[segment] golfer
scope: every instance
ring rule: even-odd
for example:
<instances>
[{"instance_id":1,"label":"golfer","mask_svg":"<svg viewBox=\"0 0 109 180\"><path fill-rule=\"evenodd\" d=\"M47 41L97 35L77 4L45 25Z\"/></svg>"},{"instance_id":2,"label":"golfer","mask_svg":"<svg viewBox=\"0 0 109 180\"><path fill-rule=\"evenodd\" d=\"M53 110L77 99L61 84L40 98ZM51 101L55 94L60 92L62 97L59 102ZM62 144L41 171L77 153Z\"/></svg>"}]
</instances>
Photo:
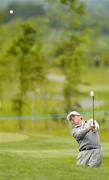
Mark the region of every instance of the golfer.
<instances>
[{"instance_id":1,"label":"golfer","mask_svg":"<svg viewBox=\"0 0 109 180\"><path fill-rule=\"evenodd\" d=\"M75 138L79 145L79 153L77 159L77 165L84 165L92 167L97 167L101 165L102 159L101 147L100 146L100 141L98 132L99 128L99 124L94 119L94 125L93 123L93 119L91 119L87 121L82 120L82 118L79 112L75 111L71 111L67 116L67 120L72 124L74 128L73 127L72 134L74 138Z\"/></svg>"}]
</instances>

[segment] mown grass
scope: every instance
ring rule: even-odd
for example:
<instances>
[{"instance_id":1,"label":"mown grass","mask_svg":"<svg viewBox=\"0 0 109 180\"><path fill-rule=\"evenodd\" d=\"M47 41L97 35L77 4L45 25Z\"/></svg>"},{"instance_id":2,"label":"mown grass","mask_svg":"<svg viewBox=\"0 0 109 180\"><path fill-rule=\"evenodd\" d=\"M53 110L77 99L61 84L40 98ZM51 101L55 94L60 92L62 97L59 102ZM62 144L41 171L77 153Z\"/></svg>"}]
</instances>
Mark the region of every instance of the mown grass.
<instances>
[{"instance_id":1,"label":"mown grass","mask_svg":"<svg viewBox=\"0 0 109 180\"><path fill-rule=\"evenodd\" d=\"M94 179L101 180L107 180L109 175L109 153L108 151L109 145L106 141L105 143L102 141L104 160L103 158L103 163L101 167L100 168L96 168L80 167L76 166L76 156L78 152L78 149L77 144L73 138L69 136L70 137L65 137L49 135L45 134L34 134L30 135L29 136L28 140L17 142L4 143L0 144L0 179L3 180L58 180L72 180L70 179L77 180L90 180Z\"/></svg>"},{"instance_id":2,"label":"mown grass","mask_svg":"<svg viewBox=\"0 0 109 180\"><path fill-rule=\"evenodd\" d=\"M109 75L109 67L105 67L101 66L102 67L96 67L92 66L92 67L85 69L84 73L83 73L82 77L85 81L86 82L90 84L88 85L96 85L94 86L98 85L102 85L102 87L105 86L109 84L109 77L108 79Z\"/></svg>"},{"instance_id":3,"label":"mown grass","mask_svg":"<svg viewBox=\"0 0 109 180\"><path fill-rule=\"evenodd\" d=\"M24 132L28 135L28 139L24 141L18 142L14 142L0 143L0 180L67 180L72 180L70 179L77 180L90 180L94 179L101 180L107 180L109 175L109 136L108 119L107 115L106 123L105 125L101 124L100 128L101 130L100 135L102 144L103 156L103 162L101 168L94 168L80 167L76 166L76 156L78 152L77 144L74 140L69 134L69 130L66 123L57 123L49 120L49 130L45 130L45 124L41 120L35 121L34 128L32 122L33 121L24 121ZM98 110L108 110L108 104L109 98L108 93L109 75L109 71L101 68L97 69L92 68L92 69L86 71L83 78L85 82L89 82L89 85L85 87L84 94L82 98L88 97L90 89L95 91L95 98L98 100L104 100L105 104L99 107L95 107L95 111ZM18 125L18 121L0 121L0 128L2 131L15 132L19 132ZM59 93L62 97L62 85L61 83L57 85L57 82L51 82L49 90L52 95ZM48 104L54 113L54 107L61 107L61 111L59 108L58 113L60 113L64 109L63 104L61 105L63 101L58 103L53 100L49 100ZM4 111L0 114L10 115L12 114L10 102L5 103ZM97 116L95 112L95 119L96 117L98 122L100 118L100 124L101 122L101 114L97 115ZM88 111L92 112L91 107ZM27 113L31 113L30 109ZM55 87L59 87L56 90ZM33 134L27 134L31 132ZM49 108L49 112L51 112ZM39 104L35 105L38 106Z\"/></svg>"}]
</instances>

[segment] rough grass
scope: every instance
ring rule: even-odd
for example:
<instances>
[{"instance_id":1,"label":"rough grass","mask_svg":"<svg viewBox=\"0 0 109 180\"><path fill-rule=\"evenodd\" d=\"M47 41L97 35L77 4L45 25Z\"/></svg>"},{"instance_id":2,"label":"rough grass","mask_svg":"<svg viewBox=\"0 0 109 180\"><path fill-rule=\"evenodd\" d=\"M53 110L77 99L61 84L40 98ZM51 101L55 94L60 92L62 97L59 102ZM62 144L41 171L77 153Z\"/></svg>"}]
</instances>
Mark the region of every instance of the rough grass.
<instances>
[{"instance_id":1,"label":"rough grass","mask_svg":"<svg viewBox=\"0 0 109 180\"><path fill-rule=\"evenodd\" d=\"M1 143L0 146L0 179L3 180L58 180L64 180L69 179L78 180L82 179L83 180L90 180L94 179L101 180L107 180L109 175L109 150L108 152L109 144L106 142L102 142L102 146L104 158L102 166L98 168L77 167L76 162L77 148L78 148L76 143L73 138L69 137L62 137L50 135L40 134L29 135L29 139L19 142Z\"/></svg>"}]
</instances>

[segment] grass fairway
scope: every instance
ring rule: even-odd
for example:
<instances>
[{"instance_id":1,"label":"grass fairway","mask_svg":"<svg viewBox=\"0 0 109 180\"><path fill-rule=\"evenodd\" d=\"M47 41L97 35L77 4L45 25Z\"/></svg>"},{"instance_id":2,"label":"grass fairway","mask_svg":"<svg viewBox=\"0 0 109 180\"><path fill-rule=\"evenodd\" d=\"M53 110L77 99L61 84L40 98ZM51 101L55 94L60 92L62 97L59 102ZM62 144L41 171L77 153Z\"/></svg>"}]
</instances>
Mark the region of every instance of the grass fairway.
<instances>
[{"instance_id":1,"label":"grass fairway","mask_svg":"<svg viewBox=\"0 0 109 180\"><path fill-rule=\"evenodd\" d=\"M29 139L22 141L4 143L0 143L0 180L72 180L90 180L94 179L99 180L107 180L109 175L109 146L108 142L102 142L102 143L104 158L102 166L99 168L77 167L76 165L77 145L73 138L67 137L59 137L55 136L45 135L35 134L37 135L29 135Z\"/></svg>"}]
</instances>

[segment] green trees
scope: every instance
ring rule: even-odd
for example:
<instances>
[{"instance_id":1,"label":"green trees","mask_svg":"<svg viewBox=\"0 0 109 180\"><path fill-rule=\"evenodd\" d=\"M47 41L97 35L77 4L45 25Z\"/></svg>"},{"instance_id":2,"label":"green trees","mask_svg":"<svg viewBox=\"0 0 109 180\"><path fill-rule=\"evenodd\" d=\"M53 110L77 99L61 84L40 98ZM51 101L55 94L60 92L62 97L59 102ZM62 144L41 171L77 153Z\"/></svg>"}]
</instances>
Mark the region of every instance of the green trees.
<instances>
[{"instance_id":1,"label":"green trees","mask_svg":"<svg viewBox=\"0 0 109 180\"><path fill-rule=\"evenodd\" d=\"M15 66L17 78L19 82L18 83L18 90L16 96L13 100L13 102L16 107L14 110L16 109L18 115L21 116L23 114L23 110L24 98L26 92L28 88L29 79L30 77L30 73L29 69L31 64L31 60L28 60L27 57L30 52L31 48L31 47L35 42L35 38L36 30L29 24L22 24L21 27L21 34L18 34L18 35L15 40L12 41L12 44L8 52L9 57L10 55L14 57L14 59L12 60L16 61ZM19 127L22 132L23 129L23 124L21 120L19 122Z\"/></svg>"},{"instance_id":2,"label":"green trees","mask_svg":"<svg viewBox=\"0 0 109 180\"><path fill-rule=\"evenodd\" d=\"M17 80L17 84L16 82L17 88L17 92L15 97L13 100L14 106L17 114L21 117L23 113L23 109L25 102L26 96L27 91L32 90L34 90L37 86L38 83L42 83L45 79L45 73L44 69L45 61L42 54L41 53L43 47L42 46L38 39L38 34L37 30L34 25L33 26L31 22L26 22L22 24L21 25L21 32L19 32L15 39L14 41L13 39L11 46L8 51L8 58L10 55L13 60L14 66L14 67L16 71L15 75ZM20 119L19 123L19 127L22 132L23 129L23 121L20 121L23 119Z\"/></svg>"},{"instance_id":3,"label":"green trees","mask_svg":"<svg viewBox=\"0 0 109 180\"><path fill-rule=\"evenodd\" d=\"M63 38L62 36L59 43L58 41L57 48L55 54L57 61L61 68L66 80L65 82L63 91L65 100L65 110L68 111L74 107L71 106L75 105L75 103L77 100L77 96L79 92L78 85L81 81L81 75L84 62L84 51L86 47L85 45L87 41L86 31L80 29L80 21L79 19L82 14L83 14L84 10L84 4L82 3L80 3L76 0L60 0L60 3L65 6L66 6L66 13L69 13L69 18L72 18L71 22L72 25L69 30L64 31Z\"/></svg>"},{"instance_id":4,"label":"green trees","mask_svg":"<svg viewBox=\"0 0 109 180\"><path fill-rule=\"evenodd\" d=\"M21 118L24 112L26 114L24 110L25 106L25 101L28 101L28 104L31 103L29 97L29 92L33 97L36 91L40 89L40 95L42 103L40 109L41 109L40 113L45 115L45 124L47 128L47 123L48 105L49 107L49 114L51 110L54 102L50 102L47 106L47 77L47 73L48 69L52 68L55 62L57 61L58 67L62 72L65 77L65 82L63 86L63 94L59 96L64 96L64 104L63 101L63 97L60 101L62 105L61 109L61 113L63 113L70 110L74 104L78 102L78 95L80 91L78 86L81 82L82 68L84 64L84 53L86 46L87 36L85 31L81 29L80 17L83 13L84 5L76 0L62 0L51 3L48 9L50 8L50 12L47 12L46 17L34 18L24 22L21 20L16 19L7 23L2 25L5 27L5 33L6 37L0 36L0 43L2 40L2 44L3 54L7 52L5 57L2 58L5 60L4 67L4 73L6 77L5 82L5 87L8 87L12 94L11 98L13 99L13 108L17 115ZM23 130L24 126L22 118L19 122L19 129ZM49 95L53 96L51 92L52 87L49 88ZM56 52L51 55L51 51ZM50 66L48 68L48 61ZM56 5L54 7L53 3ZM52 85L49 83L50 86Z\"/></svg>"}]
</instances>

